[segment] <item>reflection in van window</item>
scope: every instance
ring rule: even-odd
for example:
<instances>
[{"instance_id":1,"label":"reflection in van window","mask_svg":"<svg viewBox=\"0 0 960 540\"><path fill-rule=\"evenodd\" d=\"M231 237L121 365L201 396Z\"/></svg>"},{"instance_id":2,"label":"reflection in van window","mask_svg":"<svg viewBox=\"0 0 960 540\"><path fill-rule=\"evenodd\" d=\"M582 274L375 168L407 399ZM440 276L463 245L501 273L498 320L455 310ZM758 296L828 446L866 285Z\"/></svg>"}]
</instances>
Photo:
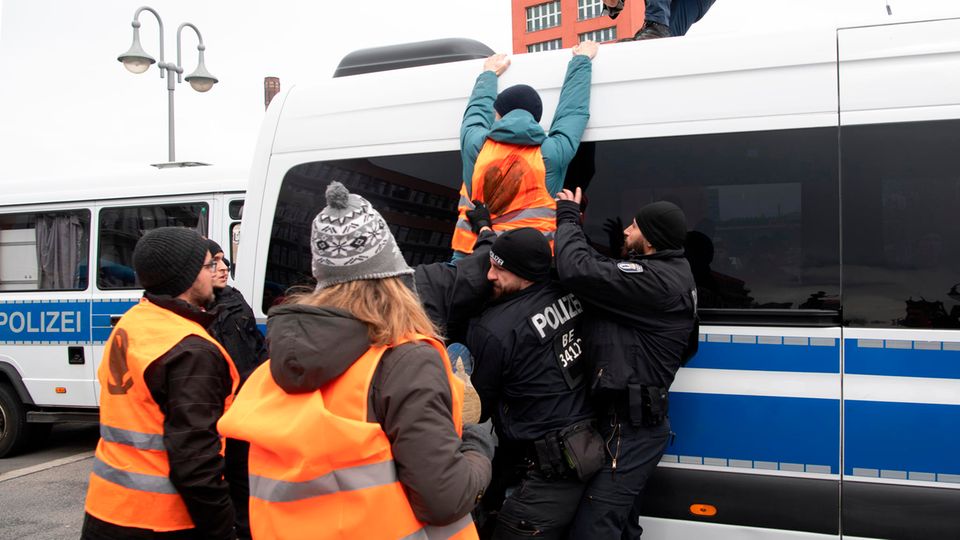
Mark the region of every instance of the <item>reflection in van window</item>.
<instances>
[{"instance_id":1,"label":"reflection in van window","mask_svg":"<svg viewBox=\"0 0 960 540\"><path fill-rule=\"evenodd\" d=\"M99 216L99 239L97 283L100 289L128 289L139 288L133 269L132 258L136 243L145 232L159 227L174 226L194 228L204 236L208 235L208 207L206 203L192 203L190 204L177 204L111 208L101 209Z\"/></svg>"},{"instance_id":2,"label":"reflection in van window","mask_svg":"<svg viewBox=\"0 0 960 540\"><path fill-rule=\"evenodd\" d=\"M960 220L960 120L850 126L842 127L844 251L844 317L850 325L875 327L960 328Z\"/></svg>"},{"instance_id":3,"label":"reflection in van window","mask_svg":"<svg viewBox=\"0 0 960 540\"><path fill-rule=\"evenodd\" d=\"M0 291L73 290L83 290L87 288L90 217L89 210L68 210L0 215Z\"/></svg>"},{"instance_id":4,"label":"reflection in van window","mask_svg":"<svg viewBox=\"0 0 960 540\"><path fill-rule=\"evenodd\" d=\"M690 231L685 249L697 282L700 307L731 309L816 309L839 310L840 283L837 133L835 128L683 136L583 143L566 176L566 186L586 186L585 231L598 251L620 257L624 231L641 205L658 200L669 200L684 209Z\"/></svg>"},{"instance_id":5,"label":"reflection in van window","mask_svg":"<svg viewBox=\"0 0 960 540\"><path fill-rule=\"evenodd\" d=\"M332 180L342 182L350 191L366 198L386 219L408 264L413 265L449 260L451 253L450 246L457 215L461 169L458 152L445 152L307 163L294 167L284 177L275 212L268 256L264 289L263 312L282 301L290 288L297 286L314 287L311 269L310 230L313 218L325 205L325 190Z\"/></svg>"}]
</instances>

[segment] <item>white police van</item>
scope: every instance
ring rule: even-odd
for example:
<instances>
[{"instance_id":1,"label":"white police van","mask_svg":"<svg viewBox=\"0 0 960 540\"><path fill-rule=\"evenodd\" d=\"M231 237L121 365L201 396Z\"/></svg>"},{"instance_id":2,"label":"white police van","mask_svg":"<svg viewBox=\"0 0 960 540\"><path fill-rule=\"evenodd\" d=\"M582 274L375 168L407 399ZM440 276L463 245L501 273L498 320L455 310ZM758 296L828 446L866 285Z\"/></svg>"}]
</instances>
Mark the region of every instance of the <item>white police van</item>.
<instances>
[{"instance_id":1,"label":"white police van","mask_svg":"<svg viewBox=\"0 0 960 540\"><path fill-rule=\"evenodd\" d=\"M647 491L642 522L651 538L960 538L960 222L960 19L896 21L892 18L875 24L766 35L695 36L602 46L595 63L590 122L566 184L584 186L589 198L585 229L596 246L616 251L624 222L643 204L663 198L684 208L690 228L687 250L698 283L703 323L699 353L679 374L671 390L671 419L676 435ZM448 260L461 179L457 132L466 101L489 48L475 42L454 40L359 51L346 57L332 80L292 88L270 104L251 171L238 285L261 318L295 285L310 283L310 221L324 205L324 188L334 179L370 200L388 221L410 264ZM549 127L570 51L515 56L499 87L524 82L539 89L544 99L544 125Z\"/></svg>"},{"instance_id":2,"label":"white police van","mask_svg":"<svg viewBox=\"0 0 960 540\"><path fill-rule=\"evenodd\" d=\"M132 251L143 232L163 225L192 227L220 243L229 259L236 256L247 171L211 167L159 170L147 168L135 173L47 179L19 183L0 194L0 458L39 444L54 422L96 421L100 388L95 375L113 322L142 296L132 269Z\"/></svg>"}]
</instances>

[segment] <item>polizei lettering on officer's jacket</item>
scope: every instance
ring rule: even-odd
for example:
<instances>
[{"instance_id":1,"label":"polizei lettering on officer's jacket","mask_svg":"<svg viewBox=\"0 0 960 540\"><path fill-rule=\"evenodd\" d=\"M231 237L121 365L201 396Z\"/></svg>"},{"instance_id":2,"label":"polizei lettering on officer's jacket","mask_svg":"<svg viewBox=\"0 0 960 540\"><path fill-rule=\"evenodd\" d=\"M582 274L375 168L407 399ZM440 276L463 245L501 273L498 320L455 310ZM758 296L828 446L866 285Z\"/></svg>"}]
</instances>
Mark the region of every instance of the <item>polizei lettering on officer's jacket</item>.
<instances>
[{"instance_id":1,"label":"polizei lettering on officer's jacket","mask_svg":"<svg viewBox=\"0 0 960 540\"><path fill-rule=\"evenodd\" d=\"M548 330L551 334L568 321L580 314L583 308L578 300L572 293L560 298L556 301L532 316L531 315L530 321L542 340L547 336Z\"/></svg>"}]
</instances>

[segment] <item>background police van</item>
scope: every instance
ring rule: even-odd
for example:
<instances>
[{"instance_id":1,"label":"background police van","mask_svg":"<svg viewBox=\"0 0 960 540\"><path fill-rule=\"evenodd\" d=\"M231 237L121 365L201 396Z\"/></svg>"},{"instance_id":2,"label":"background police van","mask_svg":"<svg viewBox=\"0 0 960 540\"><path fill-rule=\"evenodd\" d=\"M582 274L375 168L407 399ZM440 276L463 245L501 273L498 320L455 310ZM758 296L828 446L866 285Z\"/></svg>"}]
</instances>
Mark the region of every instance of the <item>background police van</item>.
<instances>
[{"instance_id":1,"label":"background police van","mask_svg":"<svg viewBox=\"0 0 960 540\"><path fill-rule=\"evenodd\" d=\"M132 269L132 255L135 244L145 231L162 226L188 226L219 242L232 261L236 253L247 172L205 167L196 169L145 170L134 174L56 179L22 183L0 195L0 458L41 442L53 423L67 421L96 421L100 388L95 375L112 323L142 296Z\"/></svg>"},{"instance_id":2,"label":"background police van","mask_svg":"<svg viewBox=\"0 0 960 540\"><path fill-rule=\"evenodd\" d=\"M960 18L805 30L796 34L696 36L602 46L594 67L590 123L566 183L587 187L586 233L601 250L617 247L624 223L643 203L666 198L684 207L691 231L687 248L701 293L701 351L678 376L671 393L671 416L676 436L649 487L642 522L651 538L960 538L960 220ZM448 260L462 175L458 149L458 124L482 60L491 50L475 42L454 40L362 51L346 56L333 79L312 86L294 86L270 104L252 168L238 285L261 319L292 285L310 283L309 223L324 203L324 188L335 179L372 201L388 221L410 264ZM515 56L499 87L525 82L539 89L544 99L544 125L549 127L570 52L566 50Z\"/></svg>"}]
</instances>

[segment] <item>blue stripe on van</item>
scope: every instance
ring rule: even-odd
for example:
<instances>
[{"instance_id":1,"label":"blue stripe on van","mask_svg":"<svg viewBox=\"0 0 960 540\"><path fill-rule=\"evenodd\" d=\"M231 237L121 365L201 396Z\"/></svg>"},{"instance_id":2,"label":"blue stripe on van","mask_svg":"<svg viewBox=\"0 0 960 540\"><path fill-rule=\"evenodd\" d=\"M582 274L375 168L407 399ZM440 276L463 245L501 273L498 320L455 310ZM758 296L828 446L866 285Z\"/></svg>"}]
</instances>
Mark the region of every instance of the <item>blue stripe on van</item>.
<instances>
[{"instance_id":1,"label":"blue stripe on van","mask_svg":"<svg viewBox=\"0 0 960 540\"><path fill-rule=\"evenodd\" d=\"M112 332L111 317L117 315L122 315L139 302L139 299L122 299L120 300L97 300L92 303L92 341L96 344L101 344L106 342Z\"/></svg>"},{"instance_id":2,"label":"blue stripe on van","mask_svg":"<svg viewBox=\"0 0 960 540\"><path fill-rule=\"evenodd\" d=\"M839 373L840 369L838 339L807 338L707 335L705 341L700 342L698 354L688 363L688 367L723 369L797 372ZM770 341L781 340L781 343L758 343L762 338ZM717 339L726 339L728 342L718 342ZM744 341L739 343L733 340Z\"/></svg>"},{"instance_id":3,"label":"blue stripe on van","mask_svg":"<svg viewBox=\"0 0 960 540\"><path fill-rule=\"evenodd\" d=\"M893 340L872 340L846 339L844 344L845 360L845 373L852 374L959 379L960 379L960 350L949 350L956 344L933 342L920 342Z\"/></svg>"},{"instance_id":4,"label":"blue stripe on van","mask_svg":"<svg viewBox=\"0 0 960 540\"><path fill-rule=\"evenodd\" d=\"M879 476L895 478L960 482L960 406L862 401L845 401L845 474L857 476Z\"/></svg>"},{"instance_id":5,"label":"blue stripe on van","mask_svg":"<svg viewBox=\"0 0 960 540\"><path fill-rule=\"evenodd\" d=\"M840 405L838 400L707 394L670 392L670 420L677 437L665 453L677 456L679 462L694 462L684 457L703 458L703 464L717 463L721 465L788 470L797 470L796 465L805 466L808 472L839 473L839 432Z\"/></svg>"}]
</instances>

